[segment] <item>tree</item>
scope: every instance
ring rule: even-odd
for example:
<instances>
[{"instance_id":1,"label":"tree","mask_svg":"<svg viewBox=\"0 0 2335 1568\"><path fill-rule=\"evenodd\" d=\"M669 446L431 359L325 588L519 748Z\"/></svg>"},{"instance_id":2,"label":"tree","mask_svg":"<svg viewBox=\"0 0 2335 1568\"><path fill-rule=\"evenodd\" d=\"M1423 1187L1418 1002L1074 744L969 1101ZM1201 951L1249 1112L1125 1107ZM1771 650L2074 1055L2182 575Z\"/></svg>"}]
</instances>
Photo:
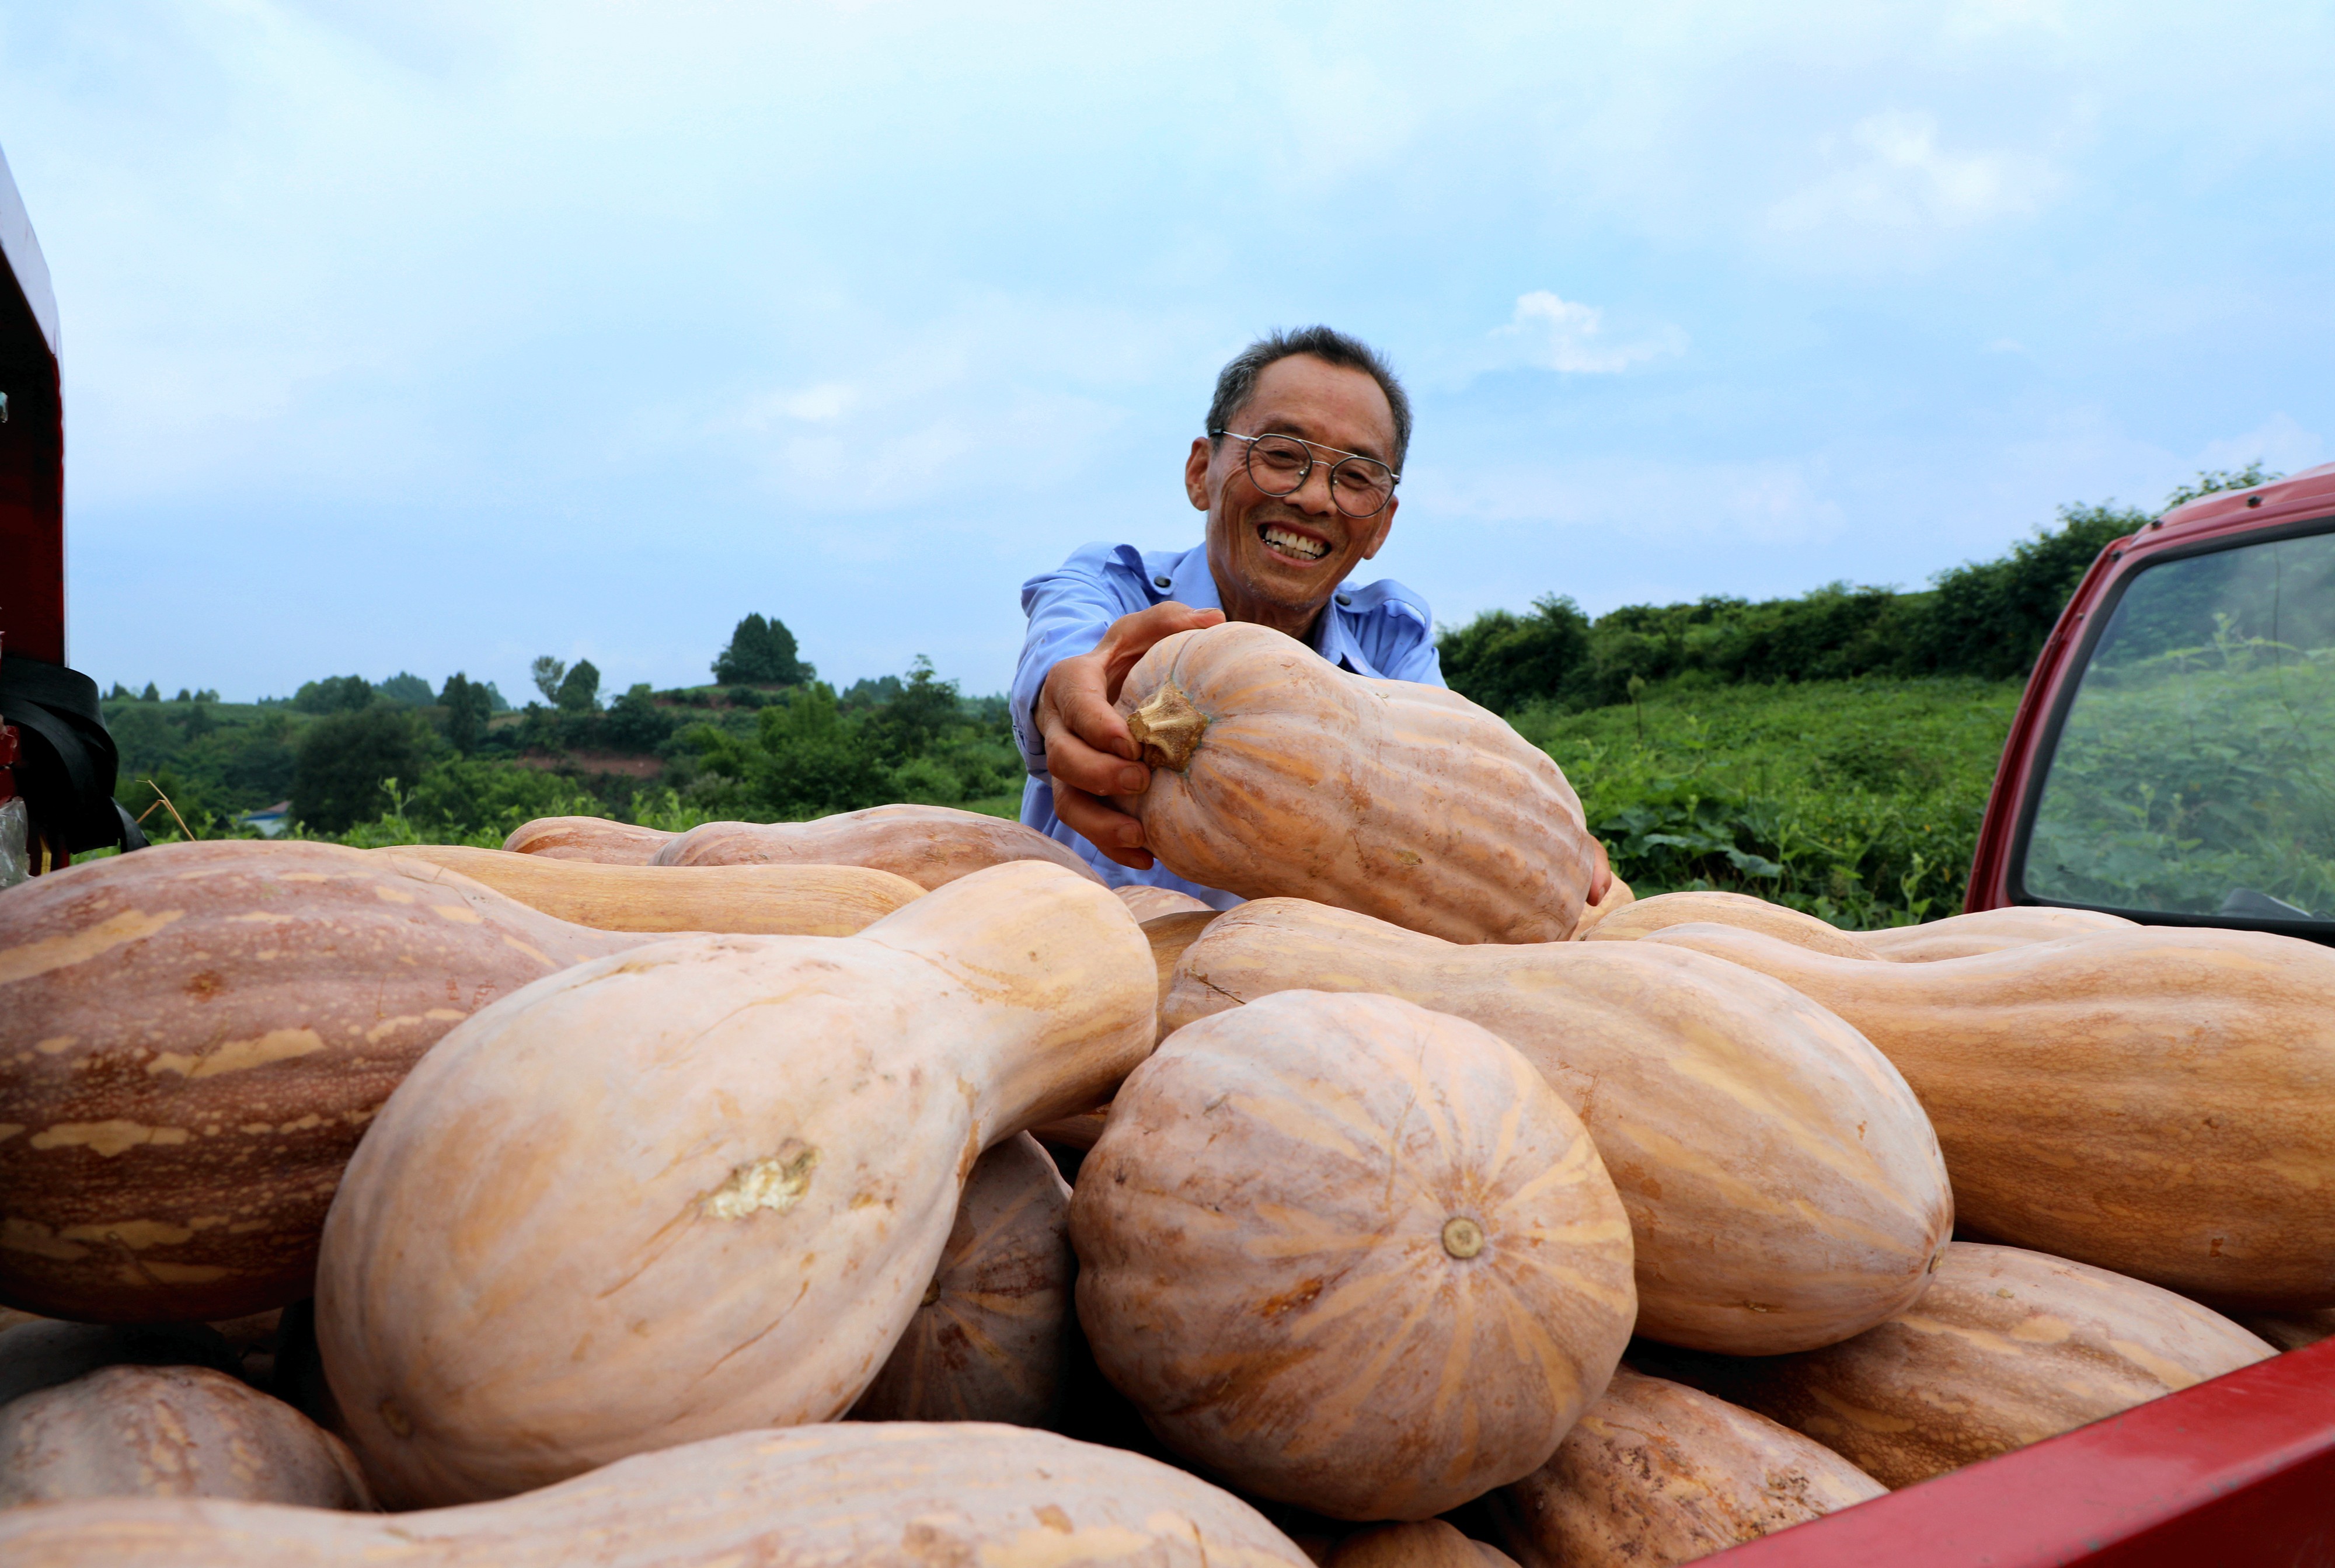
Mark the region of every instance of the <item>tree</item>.
<instances>
[{"instance_id":1,"label":"tree","mask_svg":"<svg viewBox=\"0 0 2335 1568\"><path fill-rule=\"evenodd\" d=\"M446 735L459 754L466 757L475 750L486 733L487 721L493 711L489 687L470 682L463 672L450 676L438 700L446 711Z\"/></svg>"},{"instance_id":2,"label":"tree","mask_svg":"<svg viewBox=\"0 0 2335 1568\"><path fill-rule=\"evenodd\" d=\"M558 693L567 668L565 662L545 654L535 659L530 665L531 681L547 702L557 704Z\"/></svg>"},{"instance_id":3,"label":"tree","mask_svg":"<svg viewBox=\"0 0 2335 1568\"><path fill-rule=\"evenodd\" d=\"M1571 598L1544 595L1527 617L1497 610L1481 614L1466 626L1444 632L1438 639L1438 650L1445 679L1452 689L1496 712L1508 712L1531 701L1554 699L1566 678L1589 658L1590 623Z\"/></svg>"},{"instance_id":4,"label":"tree","mask_svg":"<svg viewBox=\"0 0 2335 1568\"><path fill-rule=\"evenodd\" d=\"M325 716L307 727L296 749L291 791L292 816L313 830L337 833L382 815L389 804L381 786L387 778L419 780L425 767L430 741L427 727L411 710L383 705Z\"/></svg>"},{"instance_id":5,"label":"tree","mask_svg":"<svg viewBox=\"0 0 2335 1568\"><path fill-rule=\"evenodd\" d=\"M413 706L427 706L432 700L431 690L423 679L406 672L401 673L379 683L376 689L380 696L389 701Z\"/></svg>"},{"instance_id":6,"label":"tree","mask_svg":"<svg viewBox=\"0 0 2335 1568\"><path fill-rule=\"evenodd\" d=\"M2266 470L2262 462L2256 460L2239 470L2200 470L2194 480L2175 489L2167 498L2164 509L2169 510L2208 495L2247 489L2272 482L2284 476L2280 472Z\"/></svg>"},{"instance_id":7,"label":"tree","mask_svg":"<svg viewBox=\"0 0 2335 1568\"><path fill-rule=\"evenodd\" d=\"M158 686L150 681L140 696L139 700L147 702L160 702L160 697Z\"/></svg>"},{"instance_id":8,"label":"tree","mask_svg":"<svg viewBox=\"0 0 2335 1568\"><path fill-rule=\"evenodd\" d=\"M597 710L600 673L588 659L578 661L566 674L551 695L557 707L563 712L586 713Z\"/></svg>"},{"instance_id":9,"label":"tree","mask_svg":"<svg viewBox=\"0 0 2335 1568\"><path fill-rule=\"evenodd\" d=\"M650 685L637 682L609 704L606 731L608 741L619 750L639 754L652 753L673 732L673 721L656 706Z\"/></svg>"},{"instance_id":10,"label":"tree","mask_svg":"<svg viewBox=\"0 0 2335 1568\"><path fill-rule=\"evenodd\" d=\"M353 674L302 683L295 696L293 705L301 711L321 714L358 711L371 704L375 694L372 682L361 675Z\"/></svg>"},{"instance_id":11,"label":"tree","mask_svg":"<svg viewBox=\"0 0 2335 1568\"><path fill-rule=\"evenodd\" d=\"M781 621L751 613L736 624L730 643L711 666L717 681L722 684L742 683L799 685L811 679L814 671L799 658L796 639Z\"/></svg>"},{"instance_id":12,"label":"tree","mask_svg":"<svg viewBox=\"0 0 2335 1568\"><path fill-rule=\"evenodd\" d=\"M883 762L895 765L923 751L960 720L959 691L955 682L939 681L928 657L918 653L897 695L872 710L863 722L865 734L872 750Z\"/></svg>"}]
</instances>

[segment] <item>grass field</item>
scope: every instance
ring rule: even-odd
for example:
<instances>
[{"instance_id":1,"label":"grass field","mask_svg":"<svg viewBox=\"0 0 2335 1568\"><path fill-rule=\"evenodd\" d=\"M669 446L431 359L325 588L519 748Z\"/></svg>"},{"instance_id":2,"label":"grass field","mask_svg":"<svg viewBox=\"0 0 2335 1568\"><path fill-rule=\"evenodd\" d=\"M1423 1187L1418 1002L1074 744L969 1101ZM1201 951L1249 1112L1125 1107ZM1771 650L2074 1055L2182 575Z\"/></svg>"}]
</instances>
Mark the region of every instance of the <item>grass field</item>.
<instances>
[{"instance_id":1,"label":"grass field","mask_svg":"<svg viewBox=\"0 0 2335 1568\"><path fill-rule=\"evenodd\" d=\"M1991 779L2022 683L1954 678L1698 687L1679 682L1645 689L1638 702L1569 714L1535 709L1517 717L1517 730L1549 751L1580 791L1594 829L1607 841L1616 869L1641 895L1695 887L1737 890L1792 905L1851 929L1907 924L1957 912Z\"/></svg>"}]
</instances>

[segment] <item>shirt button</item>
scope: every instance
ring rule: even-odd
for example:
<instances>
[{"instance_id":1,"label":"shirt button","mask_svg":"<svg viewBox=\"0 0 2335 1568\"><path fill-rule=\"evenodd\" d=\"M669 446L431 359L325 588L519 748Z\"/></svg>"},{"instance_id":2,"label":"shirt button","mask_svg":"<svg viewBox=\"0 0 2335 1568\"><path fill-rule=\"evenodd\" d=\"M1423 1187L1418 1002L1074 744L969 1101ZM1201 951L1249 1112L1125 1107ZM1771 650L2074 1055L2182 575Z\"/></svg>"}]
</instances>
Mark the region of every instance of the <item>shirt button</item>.
<instances>
[{"instance_id":1,"label":"shirt button","mask_svg":"<svg viewBox=\"0 0 2335 1568\"><path fill-rule=\"evenodd\" d=\"M1170 577L1164 576L1157 576L1153 579L1155 586L1162 589L1168 588L1171 585Z\"/></svg>"},{"instance_id":2,"label":"shirt button","mask_svg":"<svg viewBox=\"0 0 2335 1568\"><path fill-rule=\"evenodd\" d=\"M1352 602L1351 596L1346 595L1340 595L1335 597L1336 604L1342 607L1351 607Z\"/></svg>"}]
</instances>

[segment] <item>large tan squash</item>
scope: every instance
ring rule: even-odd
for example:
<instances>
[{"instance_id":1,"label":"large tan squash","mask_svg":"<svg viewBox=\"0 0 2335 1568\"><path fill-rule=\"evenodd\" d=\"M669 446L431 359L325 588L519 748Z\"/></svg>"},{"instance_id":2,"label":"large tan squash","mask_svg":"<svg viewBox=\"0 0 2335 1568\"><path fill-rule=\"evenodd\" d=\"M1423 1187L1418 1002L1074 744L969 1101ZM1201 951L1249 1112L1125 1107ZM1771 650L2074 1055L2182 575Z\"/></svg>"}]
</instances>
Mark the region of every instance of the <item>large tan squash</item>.
<instances>
[{"instance_id":1,"label":"large tan squash","mask_svg":"<svg viewBox=\"0 0 2335 1568\"><path fill-rule=\"evenodd\" d=\"M1517 1568L1513 1560L1493 1546L1470 1539L1443 1519L1430 1519L1416 1522L1385 1524L1357 1532L1337 1544L1323 1568Z\"/></svg>"},{"instance_id":2,"label":"large tan squash","mask_svg":"<svg viewBox=\"0 0 2335 1568\"><path fill-rule=\"evenodd\" d=\"M1250 1505L1194 1476L1137 1455L1005 1425L844 1424L747 1432L631 1458L559 1486L499 1502L386 1516L239 1503L105 1500L0 1513L0 1559L17 1568L312 1568L323 1563L394 1563L399 1568L805 1568L850 1564L854 1568L1311 1568L1304 1555Z\"/></svg>"},{"instance_id":3,"label":"large tan squash","mask_svg":"<svg viewBox=\"0 0 2335 1568\"><path fill-rule=\"evenodd\" d=\"M1129 672L1117 703L1154 771L1145 794L1125 802L1143 822L1148 848L1181 877L1248 897L1300 896L1371 915L1458 942L1536 942L1566 938L1582 917L1595 857L1577 797L1554 761L1493 714L1439 687L1350 676L1292 637L1254 624L1227 624L1165 638Z\"/></svg>"},{"instance_id":4,"label":"large tan squash","mask_svg":"<svg viewBox=\"0 0 2335 1568\"><path fill-rule=\"evenodd\" d=\"M1509 1549L1526 1568L1671 1568L1884 1495L1886 1488L1833 1451L1778 1423L1676 1382L1641 1375L1624 1367L1573 1429L1546 1466L1494 1495Z\"/></svg>"},{"instance_id":5,"label":"large tan squash","mask_svg":"<svg viewBox=\"0 0 2335 1568\"><path fill-rule=\"evenodd\" d=\"M1118 886L1114 890L1139 922L1164 915L1198 912L1211 914L1216 913L1212 906L1191 895L1171 889L1138 884Z\"/></svg>"},{"instance_id":6,"label":"large tan squash","mask_svg":"<svg viewBox=\"0 0 2335 1568\"><path fill-rule=\"evenodd\" d=\"M570 816L532 819L513 831L505 840L503 850L549 858L620 865L648 865L659 848L677 836L666 831L596 818Z\"/></svg>"},{"instance_id":7,"label":"large tan squash","mask_svg":"<svg viewBox=\"0 0 2335 1568\"><path fill-rule=\"evenodd\" d=\"M1963 958L1916 963L1836 959L1754 934L1711 924L1656 932L1642 942L1722 957L1783 982L1845 1017L1889 1056L1920 1096L1943 1147L1961 1219L1985 1236L2094 1263L2209 1300L2265 1308L2335 1305L2335 950L2262 934L2145 927L2101 932Z\"/></svg>"},{"instance_id":8,"label":"large tan squash","mask_svg":"<svg viewBox=\"0 0 2335 1568\"><path fill-rule=\"evenodd\" d=\"M1051 1426L1061 1410L1071 1328L1073 1262L1066 1230L1070 1189L1049 1156L1029 1133L1020 1133L983 1153L967 1182L940 1262L908 1326L849 1415L855 1419L992 1421L1024 1426Z\"/></svg>"},{"instance_id":9,"label":"large tan squash","mask_svg":"<svg viewBox=\"0 0 2335 1568\"><path fill-rule=\"evenodd\" d=\"M1641 899L1601 920L1585 940L1608 941L1634 940L1673 925L1690 923L1716 923L1754 931L1837 957L1855 959L1871 957L1854 936L1810 915L1742 894L1720 891L1685 891Z\"/></svg>"},{"instance_id":10,"label":"large tan squash","mask_svg":"<svg viewBox=\"0 0 2335 1568\"><path fill-rule=\"evenodd\" d=\"M1629 1223L1585 1129L1527 1061L1485 1029L1390 997L1288 992L1181 1029L1126 1080L1071 1198L1079 1313L1098 1365L1167 1444L1248 1492L1346 1519L1419 1519L1458 1505L1537 1467L1613 1373L1634 1318Z\"/></svg>"},{"instance_id":11,"label":"large tan squash","mask_svg":"<svg viewBox=\"0 0 2335 1568\"><path fill-rule=\"evenodd\" d=\"M941 1261L965 1178L982 1150L1027 1127L1098 1104L1150 1047L1157 982L1148 944L1122 905L1100 886L1041 862L1019 862L974 873L849 938L681 936L567 971L448 1035L383 1110L349 1167L327 1223L318 1273L317 1341L347 1434L383 1495L400 1504L485 1498L542 1485L627 1455L775 1422L825 1421L845 1413L881 1368Z\"/></svg>"},{"instance_id":12,"label":"large tan squash","mask_svg":"<svg viewBox=\"0 0 2335 1568\"><path fill-rule=\"evenodd\" d=\"M606 864L458 846L399 846L373 853L439 867L480 882L556 918L597 929L647 933L712 932L770 934L849 935L923 895L924 888L900 876L863 866L782 865L674 866Z\"/></svg>"},{"instance_id":13,"label":"large tan squash","mask_svg":"<svg viewBox=\"0 0 2335 1568\"><path fill-rule=\"evenodd\" d=\"M658 849L653 863L660 866L777 865L852 865L890 871L931 890L987 866L1032 859L1057 866L1100 886L1100 878L1068 847L1021 823L945 807L896 803L799 823L762 824L731 822L708 823L677 837Z\"/></svg>"},{"instance_id":14,"label":"large tan squash","mask_svg":"<svg viewBox=\"0 0 2335 1568\"><path fill-rule=\"evenodd\" d=\"M2269 1357L2273 1348L2217 1313L2169 1292L2097 1268L2017 1248L1955 1242L1922 1301L1857 1339L1822 1350L1762 1360L1692 1359L1665 1370L1815 1437L1888 1486L1897 1487L2040 1440Z\"/></svg>"},{"instance_id":15,"label":"large tan squash","mask_svg":"<svg viewBox=\"0 0 2335 1568\"><path fill-rule=\"evenodd\" d=\"M1849 934L1857 946L1871 955L1897 962L1929 962L1972 955L2099 931L2136 929L2135 921L2097 911L2021 906L1951 916L1921 924Z\"/></svg>"},{"instance_id":16,"label":"large tan squash","mask_svg":"<svg viewBox=\"0 0 2335 1568\"><path fill-rule=\"evenodd\" d=\"M292 1408L220 1371L203 1368L114 1366L0 1406L0 1507L92 1497L212 1497L303 1505L321 1508L370 1508L370 1495L344 1444Z\"/></svg>"},{"instance_id":17,"label":"large tan squash","mask_svg":"<svg viewBox=\"0 0 2335 1568\"><path fill-rule=\"evenodd\" d=\"M1382 992L1478 1022L1517 1048L1584 1118L1633 1219L1642 1334L1746 1355L1814 1347L1857 1333L1915 1298L1952 1228L1952 1211L1943 1166L1925 1117L1898 1072L1852 1028L1797 993L1729 965L1642 942L1459 946L1297 899L1255 901L1220 916L1184 954L1161 1008L1167 1030L1287 989Z\"/></svg>"},{"instance_id":18,"label":"large tan squash","mask_svg":"<svg viewBox=\"0 0 2335 1568\"><path fill-rule=\"evenodd\" d=\"M0 896L0 1296L14 1305L54 1316L115 1321L213 1321L283 1305L311 1293L317 1234L342 1168L369 1119L414 1061L455 1023L541 976L644 940L564 924L460 876L336 845L245 842L178 844L75 866Z\"/></svg>"}]
</instances>

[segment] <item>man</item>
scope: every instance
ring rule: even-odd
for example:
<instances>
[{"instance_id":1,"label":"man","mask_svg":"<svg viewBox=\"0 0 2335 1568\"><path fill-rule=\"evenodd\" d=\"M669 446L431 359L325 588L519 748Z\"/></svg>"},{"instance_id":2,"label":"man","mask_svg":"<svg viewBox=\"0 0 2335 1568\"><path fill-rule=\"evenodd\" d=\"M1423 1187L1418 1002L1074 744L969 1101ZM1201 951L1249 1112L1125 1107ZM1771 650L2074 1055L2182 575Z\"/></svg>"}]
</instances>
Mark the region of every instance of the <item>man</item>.
<instances>
[{"instance_id":1,"label":"man","mask_svg":"<svg viewBox=\"0 0 2335 1568\"><path fill-rule=\"evenodd\" d=\"M1029 770L1021 819L1074 849L1112 886L1142 883L1187 892L1220 909L1240 902L1234 895L1188 883L1154 863L1138 821L1109 799L1140 794L1150 775L1113 703L1127 673L1154 644L1175 633L1235 620L1270 626L1297 638L1354 675L1442 684L1428 605L1419 595L1390 580L1342 588L1348 575L1383 547L1400 503L1395 493L1412 428L1409 399L1389 367L1368 345L1323 325L1261 338L1226 364L1218 378L1203 435L1193 441L1184 470L1187 498L1207 516L1204 543L1182 551L1143 552L1129 545L1089 544L1022 589L1030 628L1012 692L1016 737Z\"/></svg>"}]
</instances>

